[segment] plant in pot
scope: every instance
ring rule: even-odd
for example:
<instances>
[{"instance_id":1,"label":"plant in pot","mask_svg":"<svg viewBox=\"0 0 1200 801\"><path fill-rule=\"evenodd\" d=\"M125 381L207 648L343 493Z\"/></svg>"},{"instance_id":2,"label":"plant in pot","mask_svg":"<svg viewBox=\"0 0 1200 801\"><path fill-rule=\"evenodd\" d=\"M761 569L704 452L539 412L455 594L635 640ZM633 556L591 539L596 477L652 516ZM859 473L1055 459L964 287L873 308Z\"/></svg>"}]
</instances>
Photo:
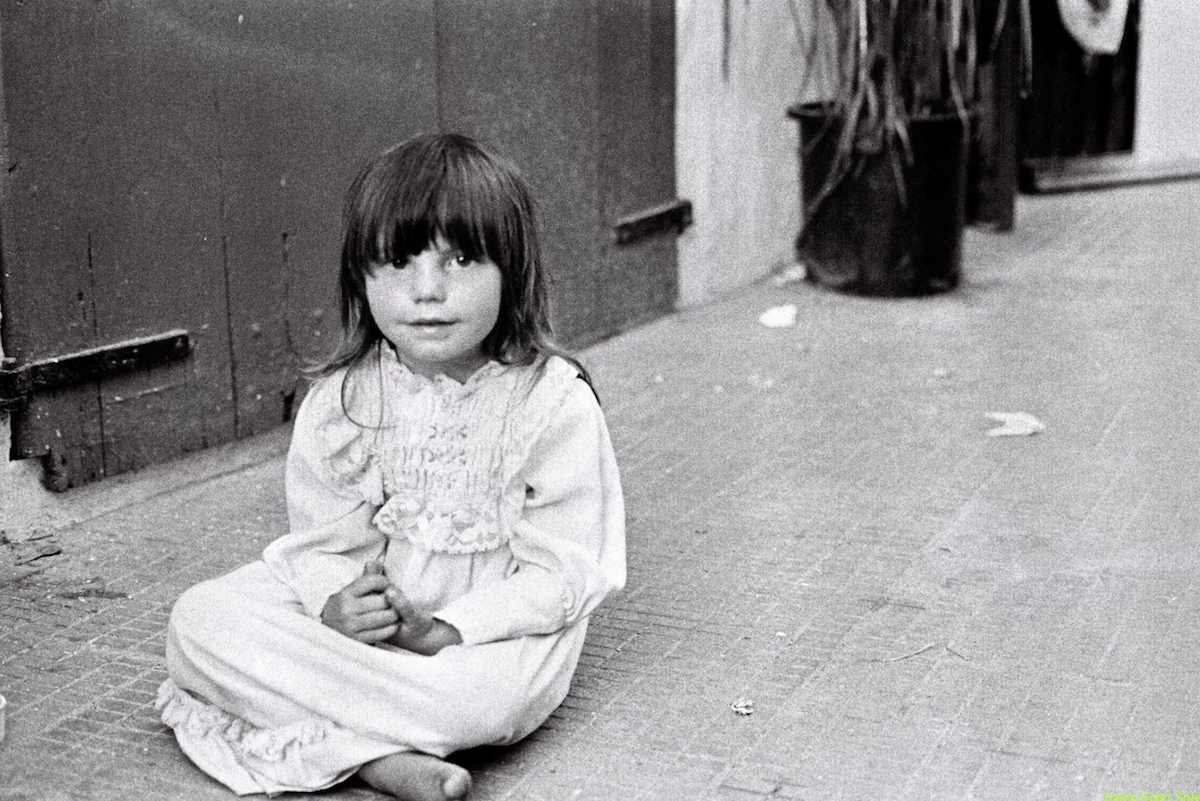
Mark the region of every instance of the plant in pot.
<instances>
[{"instance_id":1,"label":"plant in pot","mask_svg":"<svg viewBox=\"0 0 1200 801\"><path fill-rule=\"evenodd\" d=\"M796 241L797 254L812 281L838 289L871 295L920 295L956 287L960 276L971 124L976 84L980 0L812 0L814 26L806 41L807 74L825 76L816 92L821 100L794 105L787 113L799 121L803 223ZM998 32L1004 8L995 13Z\"/></svg>"}]
</instances>

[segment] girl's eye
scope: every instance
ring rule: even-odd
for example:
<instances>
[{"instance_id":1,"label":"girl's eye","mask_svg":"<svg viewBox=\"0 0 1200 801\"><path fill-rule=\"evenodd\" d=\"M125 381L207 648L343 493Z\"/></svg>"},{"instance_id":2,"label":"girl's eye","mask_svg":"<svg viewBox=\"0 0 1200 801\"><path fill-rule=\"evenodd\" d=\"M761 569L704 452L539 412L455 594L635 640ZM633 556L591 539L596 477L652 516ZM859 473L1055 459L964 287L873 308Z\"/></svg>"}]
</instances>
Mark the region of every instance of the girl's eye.
<instances>
[{"instance_id":1,"label":"girl's eye","mask_svg":"<svg viewBox=\"0 0 1200 801\"><path fill-rule=\"evenodd\" d=\"M408 258L403 258L391 261L391 267L395 269L403 269L407 267L408 263Z\"/></svg>"},{"instance_id":2,"label":"girl's eye","mask_svg":"<svg viewBox=\"0 0 1200 801\"><path fill-rule=\"evenodd\" d=\"M466 255L460 253L455 255L451 262L452 265L456 267L468 267L476 263L477 260Z\"/></svg>"}]
</instances>

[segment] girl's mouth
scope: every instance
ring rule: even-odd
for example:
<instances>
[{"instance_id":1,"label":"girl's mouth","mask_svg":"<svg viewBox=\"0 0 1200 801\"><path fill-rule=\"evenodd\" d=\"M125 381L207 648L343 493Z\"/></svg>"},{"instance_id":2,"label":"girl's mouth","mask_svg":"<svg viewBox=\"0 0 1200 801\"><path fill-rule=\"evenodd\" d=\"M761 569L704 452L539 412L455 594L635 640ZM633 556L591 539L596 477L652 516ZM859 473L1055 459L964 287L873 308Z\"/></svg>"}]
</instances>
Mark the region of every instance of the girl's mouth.
<instances>
[{"instance_id":1,"label":"girl's mouth","mask_svg":"<svg viewBox=\"0 0 1200 801\"><path fill-rule=\"evenodd\" d=\"M437 319L430 319L426 320L419 320L408 323L409 330L420 336L441 336L449 332L454 325L453 321Z\"/></svg>"}]
</instances>

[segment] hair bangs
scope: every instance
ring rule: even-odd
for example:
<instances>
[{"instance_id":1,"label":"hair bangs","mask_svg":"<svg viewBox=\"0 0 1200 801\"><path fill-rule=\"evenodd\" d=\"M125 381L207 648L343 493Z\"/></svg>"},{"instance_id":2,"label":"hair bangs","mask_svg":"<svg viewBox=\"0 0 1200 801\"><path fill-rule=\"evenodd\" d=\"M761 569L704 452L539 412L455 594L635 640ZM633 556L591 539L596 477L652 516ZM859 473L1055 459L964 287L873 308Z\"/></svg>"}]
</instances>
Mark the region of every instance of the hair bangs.
<instances>
[{"instance_id":1,"label":"hair bangs","mask_svg":"<svg viewBox=\"0 0 1200 801\"><path fill-rule=\"evenodd\" d=\"M483 165L464 160L461 164L451 163L439 184L431 194L429 216L434 234L442 237L447 244L473 259L485 257L494 262L507 274L507 269L514 261L512 237L514 210L511 199L505 196L494 176L490 175Z\"/></svg>"},{"instance_id":2,"label":"hair bangs","mask_svg":"<svg viewBox=\"0 0 1200 801\"><path fill-rule=\"evenodd\" d=\"M440 152L421 154L394 152L362 176L347 205L343 256L361 272L368 272L376 265L401 261L419 254L440 239L470 258L488 257L507 273L509 266L520 260L522 241L519 203L492 164L481 154L466 148L441 148Z\"/></svg>"}]
</instances>

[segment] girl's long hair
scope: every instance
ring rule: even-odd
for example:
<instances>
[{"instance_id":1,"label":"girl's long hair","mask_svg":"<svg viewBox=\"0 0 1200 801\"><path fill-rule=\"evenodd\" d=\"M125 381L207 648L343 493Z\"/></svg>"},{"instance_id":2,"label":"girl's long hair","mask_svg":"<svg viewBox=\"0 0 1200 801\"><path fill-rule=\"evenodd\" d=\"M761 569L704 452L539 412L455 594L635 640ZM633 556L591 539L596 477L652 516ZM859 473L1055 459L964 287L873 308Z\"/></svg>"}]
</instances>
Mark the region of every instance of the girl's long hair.
<instances>
[{"instance_id":1,"label":"girl's long hair","mask_svg":"<svg viewBox=\"0 0 1200 801\"><path fill-rule=\"evenodd\" d=\"M368 308L365 279L376 267L419 254L440 238L470 258L486 257L497 265L503 278L498 322L482 343L486 356L505 364L533 364L555 354L569 360L591 386L590 378L580 362L554 342L550 321L548 293L537 236L535 206L525 181L514 163L490 151L469 137L456 134L425 134L391 148L366 165L348 188L343 213L343 237L338 288L342 338L332 356L311 371L321 377L347 366L351 372L364 363L383 338Z\"/></svg>"}]
</instances>

